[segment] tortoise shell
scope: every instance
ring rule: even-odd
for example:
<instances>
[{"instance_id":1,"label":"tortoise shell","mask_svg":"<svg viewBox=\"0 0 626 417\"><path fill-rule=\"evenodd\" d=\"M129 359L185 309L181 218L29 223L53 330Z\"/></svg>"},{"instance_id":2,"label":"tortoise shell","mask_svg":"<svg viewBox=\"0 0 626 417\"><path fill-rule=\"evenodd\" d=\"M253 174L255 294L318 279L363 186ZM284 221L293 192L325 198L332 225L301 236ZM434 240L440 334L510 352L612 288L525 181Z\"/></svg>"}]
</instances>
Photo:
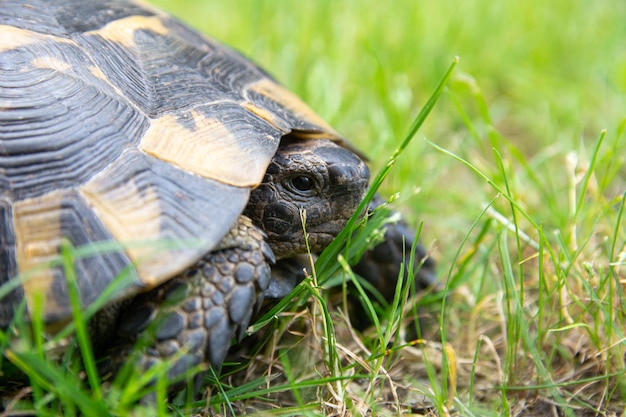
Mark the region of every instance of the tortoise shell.
<instances>
[{"instance_id":1,"label":"tortoise shell","mask_svg":"<svg viewBox=\"0 0 626 417\"><path fill-rule=\"evenodd\" d=\"M299 99L271 78L268 74L235 51L201 35L156 9L131 1L71 0L12 0L0 2L0 284L13 282L15 286L0 302L0 325L7 326L17 304L25 299L30 309L38 293L45 301L44 312L47 322L70 316L67 279L58 259L63 241L83 249L73 263L81 300L84 307L92 304L119 275L125 277L113 297L119 299L158 285L196 262L219 242L243 211L251 189L259 184L283 136L326 137L343 143L339 135Z\"/></svg>"}]
</instances>

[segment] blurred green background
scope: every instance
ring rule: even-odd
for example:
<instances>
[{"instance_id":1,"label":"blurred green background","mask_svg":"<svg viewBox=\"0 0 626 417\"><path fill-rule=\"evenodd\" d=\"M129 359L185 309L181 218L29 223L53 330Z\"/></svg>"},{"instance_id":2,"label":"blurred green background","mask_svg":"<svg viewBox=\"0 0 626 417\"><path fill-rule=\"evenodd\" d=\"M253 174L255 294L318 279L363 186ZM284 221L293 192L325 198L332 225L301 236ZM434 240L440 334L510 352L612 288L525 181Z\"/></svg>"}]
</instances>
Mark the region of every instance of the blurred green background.
<instances>
[{"instance_id":1,"label":"blurred green background","mask_svg":"<svg viewBox=\"0 0 626 417\"><path fill-rule=\"evenodd\" d=\"M493 147L510 160L511 178L519 181L519 198L537 206L536 216L556 228L565 226L554 212L542 213L542 204L557 206L569 180L564 173L568 153L575 152L584 160L603 129L608 130L598 187L614 196L624 191L626 147L622 133L626 115L626 1L539 0L517 1L470 0L460 1L258 1L153 0L158 5L199 30L226 43L252 58L298 95L370 157L375 170L384 163L407 131L410 124L455 56L461 59L450 86L385 185L385 193L401 192L401 206L412 222L425 221L424 241L439 240L442 247L457 241L494 192L457 162L434 149L424 138L456 153L487 170L494 166ZM535 189L524 186L526 180L539 186Z\"/></svg>"}]
</instances>

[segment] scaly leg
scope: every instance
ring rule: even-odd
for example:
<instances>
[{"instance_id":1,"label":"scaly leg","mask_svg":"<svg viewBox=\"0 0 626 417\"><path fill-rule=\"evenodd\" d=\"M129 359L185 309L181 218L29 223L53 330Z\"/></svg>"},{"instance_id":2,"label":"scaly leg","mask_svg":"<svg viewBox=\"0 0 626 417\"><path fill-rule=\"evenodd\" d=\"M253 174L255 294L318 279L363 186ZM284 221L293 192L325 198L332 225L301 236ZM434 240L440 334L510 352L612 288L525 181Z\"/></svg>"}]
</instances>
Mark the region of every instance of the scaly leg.
<instances>
[{"instance_id":1,"label":"scaly leg","mask_svg":"<svg viewBox=\"0 0 626 417\"><path fill-rule=\"evenodd\" d=\"M117 336L120 343L109 351L113 369L119 369L125 359L126 354L139 339L152 341L140 354L138 366L144 370L161 361L173 361L174 355L181 355L169 365L168 380L181 377L192 367L202 363L217 367L223 362L234 336L242 337L253 314L261 303L270 278L270 264L274 262L273 253L264 240L264 235L243 215L219 246L195 265L162 285L131 300L122 307L118 319ZM172 393L176 387L170 387Z\"/></svg>"}]
</instances>

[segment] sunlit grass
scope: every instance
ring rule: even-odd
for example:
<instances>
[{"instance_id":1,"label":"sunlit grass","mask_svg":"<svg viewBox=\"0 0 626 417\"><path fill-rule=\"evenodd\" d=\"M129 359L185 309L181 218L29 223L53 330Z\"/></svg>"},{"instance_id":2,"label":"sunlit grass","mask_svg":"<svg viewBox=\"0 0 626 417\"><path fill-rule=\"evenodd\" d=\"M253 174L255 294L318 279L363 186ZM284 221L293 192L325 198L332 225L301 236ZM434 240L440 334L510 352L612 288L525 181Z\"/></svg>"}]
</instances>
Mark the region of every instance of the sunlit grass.
<instances>
[{"instance_id":1,"label":"sunlit grass","mask_svg":"<svg viewBox=\"0 0 626 417\"><path fill-rule=\"evenodd\" d=\"M622 46L625 33L626 4L618 1L494 2L476 0L464 2L322 2L301 4L245 2L210 4L191 2L171 8L187 21L255 58L373 158L373 167L383 166L449 60L457 54L462 59L444 97L382 186L388 195L401 193L395 203L416 226L423 221L422 241L434 248L447 297L440 313L440 323L425 329L421 374L403 360L394 364L405 383L415 388L439 414L486 415L522 415L525 406L551 414L552 402L565 415L578 415L596 408L600 414L622 407L624 362L624 242L623 195L626 190L626 149L624 142L626 95L626 52ZM458 372L453 411L447 402L445 346L451 346ZM369 405L381 413L381 404L369 399ZM366 337L363 343L370 347L379 339ZM415 352L408 348L397 350L398 356Z\"/></svg>"},{"instance_id":2,"label":"sunlit grass","mask_svg":"<svg viewBox=\"0 0 626 417\"><path fill-rule=\"evenodd\" d=\"M315 293L298 311L285 310L263 321L265 339L248 354L257 360L226 368L224 374L207 379L208 399L175 401L167 411L187 415L190 403L197 412L236 413L270 410L275 415L371 414L393 415L402 413L477 416L523 415L529 408L549 416L557 408L562 415L605 415L623 410L626 393L624 356L626 323L625 268L626 116L626 3L619 1L558 1L370 2L351 0L338 2L181 1L155 0L183 20L251 56L301 97L372 159L373 173L384 167L453 57L461 59L441 100L381 186L387 196L400 193L394 204L421 233L421 241L435 252L445 298L424 296L422 310L414 309L400 295L386 311L377 310L378 324L362 334L352 330L336 305L328 302L328 293L307 281L301 293ZM99 392L88 387L95 377L78 380L49 373L48 381L32 381L39 408L77 414L93 400L95 412L103 409ZM418 312L426 316L419 337L403 338L403 321L410 322ZM43 340L34 339L30 366L41 367ZM131 409L114 407L114 397L104 391L107 412L122 415ZM349 281L351 272L338 262L334 267ZM410 292L406 282L397 294Z\"/></svg>"}]
</instances>

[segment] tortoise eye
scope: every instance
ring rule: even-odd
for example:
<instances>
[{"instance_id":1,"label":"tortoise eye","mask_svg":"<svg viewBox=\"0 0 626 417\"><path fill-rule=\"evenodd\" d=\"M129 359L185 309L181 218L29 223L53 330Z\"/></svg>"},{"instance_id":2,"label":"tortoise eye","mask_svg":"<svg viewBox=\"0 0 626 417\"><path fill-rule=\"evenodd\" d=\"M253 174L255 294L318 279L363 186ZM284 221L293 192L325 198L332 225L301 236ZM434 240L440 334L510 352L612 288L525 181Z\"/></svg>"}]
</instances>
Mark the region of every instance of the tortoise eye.
<instances>
[{"instance_id":1,"label":"tortoise eye","mask_svg":"<svg viewBox=\"0 0 626 417\"><path fill-rule=\"evenodd\" d=\"M314 186L314 179L308 176L300 175L302 176L297 176L290 179L290 183L293 188L297 191L303 192L307 192L312 190Z\"/></svg>"}]
</instances>

